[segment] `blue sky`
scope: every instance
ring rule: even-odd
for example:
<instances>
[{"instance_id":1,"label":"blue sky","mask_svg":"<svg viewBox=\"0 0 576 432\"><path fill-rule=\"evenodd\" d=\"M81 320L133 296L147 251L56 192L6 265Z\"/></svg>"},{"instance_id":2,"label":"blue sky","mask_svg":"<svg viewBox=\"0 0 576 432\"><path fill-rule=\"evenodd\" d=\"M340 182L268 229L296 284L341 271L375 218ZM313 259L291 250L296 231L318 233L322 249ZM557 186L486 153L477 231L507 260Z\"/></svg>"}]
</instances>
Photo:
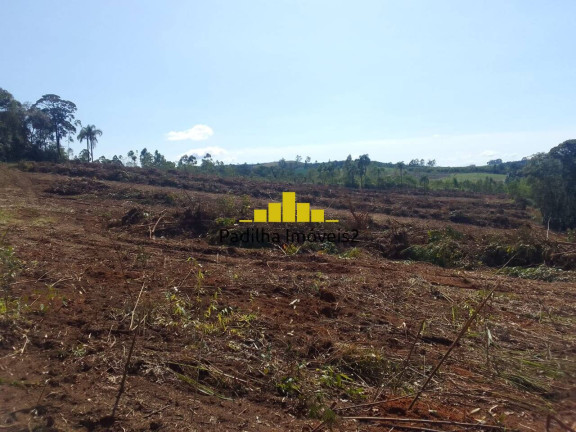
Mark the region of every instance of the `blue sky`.
<instances>
[{"instance_id":1,"label":"blue sky","mask_svg":"<svg viewBox=\"0 0 576 432\"><path fill-rule=\"evenodd\" d=\"M172 161L187 152L202 154L209 150L217 159L235 163L293 159L298 154L323 162L368 153L373 160L392 161L435 158L442 165L482 164L491 159L515 160L550 148L576 136L575 110L576 106L576 0L498 0L490 1L399 0L349 1L325 0L132 1L0 0L4 40L0 47L0 85L21 101L34 102L45 93L54 93L77 104L77 118L104 130L94 155L126 154L131 149L157 149ZM76 142L72 147L77 153L83 146Z\"/></svg>"}]
</instances>

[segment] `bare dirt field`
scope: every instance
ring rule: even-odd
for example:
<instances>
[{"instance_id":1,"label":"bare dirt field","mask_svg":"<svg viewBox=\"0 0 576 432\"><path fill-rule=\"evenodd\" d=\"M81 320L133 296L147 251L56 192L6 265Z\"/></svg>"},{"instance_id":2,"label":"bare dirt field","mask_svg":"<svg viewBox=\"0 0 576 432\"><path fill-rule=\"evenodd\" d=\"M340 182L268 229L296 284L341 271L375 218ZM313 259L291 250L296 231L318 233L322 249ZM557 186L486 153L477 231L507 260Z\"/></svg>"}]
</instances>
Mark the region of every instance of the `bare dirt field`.
<instances>
[{"instance_id":1,"label":"bare dirt field","mask_svg":"<svg viewBox=\"0 0 576 432\"><path fill-rule=\"evenodd\" d=\"M522 207L506 197L430 191L363 191L312 185L285 185L253 181L143 171L42 165L17 168L0 165L0 235L3 254L2 305L0 319L0 431L110 431L438 431L567 430L576 428L576 245L538 226L533 209ZM299 244L220 241L220 229L240 235L247 229L235 221L281 198L281 191L295 191L299 202L307 202L340 220L340 224L297 224L291 227L266 224L267 231L281 235L286 228L316 232L325 231L358 232L355 243L310 242ZM432 371L451 347L452 351L436 373ZM429 377L429 383L412 407L414 398ZM470 317L475 318L456 339ZM485 307L479 307L493 289Z\"/></svg>"}]
</instances>

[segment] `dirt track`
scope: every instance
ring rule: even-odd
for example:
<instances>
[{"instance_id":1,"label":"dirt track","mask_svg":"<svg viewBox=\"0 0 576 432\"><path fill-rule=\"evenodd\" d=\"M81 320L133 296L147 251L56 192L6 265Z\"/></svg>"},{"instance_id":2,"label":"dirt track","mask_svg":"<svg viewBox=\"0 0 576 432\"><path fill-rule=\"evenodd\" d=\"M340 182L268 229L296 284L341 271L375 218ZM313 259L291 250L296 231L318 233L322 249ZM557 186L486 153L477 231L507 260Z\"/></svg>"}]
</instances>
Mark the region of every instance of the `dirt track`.
<instances>
[{"instance_id":1,"label":"dirt track","mask_svg":"<svg viewBox=\"0 0 576 432\"><path fill-rule=\"evenodd\" d=\"M543 430L548 412L570 424L576 422L576 290L572 272L566 272L566 282L521 279L495 274L495 268L443 268L431 264L383 258L378 250L368 246L374 236L399 224L421 233L449 225L473 239L512 231L489 224L496 220L541 231L528 216L502 197L433 196L416 199L413 194L331 191L334 196L312 195L313 188L302 186L301 195L324 207L347 196L376 222L363 232L358 252L347 258L343 249L338 253L308 250L289 255L280 247L246 248L223 245L187 232L167 235L179 209L190 199L201 202L231 200L230 208L237 208L239 196L191 189L186 198L180 189L94 180L88 182L48 173L25 173L0 165L0 229L22 263L21 271L10 288L8 307L1 318L0 359L0 425L3 430L107 430L290 431L316 430L368 431L391 430L393 420L354 420L345 417L428 419L431 423L407 423L403 425L438 430L461 430L465 427L439 421L492 425L513 430ZM484 295L495 286L497 290L412 411L407 409L412 398ZM115 424L108 424L134 334L135 344ZM135 224L121 224L122 217L135 207L143 209L148 219ZM479 224L450 222L449 216L462 209L478 218ZM422 321L426 326L406 362ZM334 208L335 216L351 218L344 208ZM235 187L248 192L255 187L241 184ZM360 407L378 397L379 404ZM549 430L562 430L554 422ZM262 204L258 195L251 204ZM69 195L71 183L77 190Z\"/></svg>"}]
</instances>

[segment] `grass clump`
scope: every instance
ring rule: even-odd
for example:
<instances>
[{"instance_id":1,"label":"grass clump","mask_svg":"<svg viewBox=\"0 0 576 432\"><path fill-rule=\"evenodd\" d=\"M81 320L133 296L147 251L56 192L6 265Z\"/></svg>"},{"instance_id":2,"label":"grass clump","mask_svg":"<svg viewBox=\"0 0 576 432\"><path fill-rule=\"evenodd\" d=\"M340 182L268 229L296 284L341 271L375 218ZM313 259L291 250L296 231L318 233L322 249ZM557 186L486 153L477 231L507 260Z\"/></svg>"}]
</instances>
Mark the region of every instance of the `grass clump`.
<instances>
[{"instance_id":1,"label":"grass clump","mask_svg":"<svg viewBox=\"0 0 576 432\"><path fill-rule=\"evenodd\" d=\"M316 370L320 373L319 383L324 386L330 389L341 391L347 398L354 400L360 400L365 396L363 387L356 386L353 378L347 375L337 367L329 366L325 366L324 368Z\"/></svg>"},{"instance_id":2,"label":"grass clump","mask_svg":"<svg viewBox=\"0 0 576 432\"><path fill-rule=\"evenodd\" d=\"M289 397L299 395L300 393L300 387L298 384L298 380L296 377L288 376L283 378L276 384L276 388L280 395Z\"/></svg>"},{"instance_id":3,"label":"grass clump","mask_svg":"<svg viewBox=\"0 0 576 432\"><path fill-rule=\"evenodd\" d=\"M0 246L0 286L2 295L2 299L0 302L0 313L7 315L13 312L12 304L16 301L11 297L11 285L15 279L21 267L21 261L16 257L13 247L2 244Z\"/></svg>"},{"instance_id":4,"label":"grass clump","mask_svg":"<svg viewBox=\"0 0 576 432\"><path fill-rule=\"evenodd\" d=\"M565 271L553 267L549 267L545 265L538 265L540 266L527 268L519 267L509 267L502 269L503 273L509 276L526 279L546 281L548 282L569 280L569 277L565 275Z\"/></svg>"},{"instance_id":5,"label":"grass clump","mask_svg":"<svg viewBox=\"0 0 576 432\"><path fill-rule=\"evenodd\" d=\"M341 258L344 259L353 259L357 258L361 256L361 251L358 247L354 247L352 248L347 250L338 256Z\"/></svg>"},{"instance_id":6,"label":"grass clump","mask_svg":"<svg viewBox=\"0 0 576 432\"><path fill-rule=\"evenodd\" d=\"M4 210L0 210L0 225L2 225L10 223L12 220L12 215L8 212Z\"/></svg>"},{"instance_id":7,"label":"grass clump","mask_svg":"<svg viewBox=\"0 0 576 432\"><path fill-rule=\"evenodd\" d=\"M485 264L491 267L499 267L506 264L511 267L520 266L532 266L542 264L548 256L552 246L549 242L540 235L528 228L523 228L516 231L513 236L505 236L507 237L496 236L492 237L480 253L481 261Z\"/></svg>"},{"instance_id":8,"label":"grass clump","mask_svg":"<svg viewBox=\"0 0 576 432\"><path fill-rule=\"evenodd\" d=\"M391 377L396 372L397 366L395 363L384 357L382 353L376 350L367 348L362 348L354 346L345 346L337 362L337 366L350 377L355 377L368 384L374 386L378 386Z\"/></svg>"}]
</instances>

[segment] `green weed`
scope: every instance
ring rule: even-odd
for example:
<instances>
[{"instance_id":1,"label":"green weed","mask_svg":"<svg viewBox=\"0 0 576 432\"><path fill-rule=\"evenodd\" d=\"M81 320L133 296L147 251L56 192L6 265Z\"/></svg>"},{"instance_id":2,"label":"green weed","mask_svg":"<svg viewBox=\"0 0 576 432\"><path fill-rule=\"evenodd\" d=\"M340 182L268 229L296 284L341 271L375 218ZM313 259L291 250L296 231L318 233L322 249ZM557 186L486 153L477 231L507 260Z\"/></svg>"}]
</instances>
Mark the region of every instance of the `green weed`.
<instances>
[{"instance_id":1,"label":"green weed","mask_svg":"<svg viewBox=\"0 0 576 432\"><path fill-rule=\"evenodd\" d=\"M353 381L353 379L346 375L336 370L332 366L328 366L318 371L321 372L320 382L328 387L333 388L337 388L341 389L344 388L344 384Z\"/></svg>"},{"instance_id":2,"label":"green weed","mask_svg":"<svg viewBox=\"0 0 576 432\"><path fill-rule=\"evenodd\" d=\"M300 388L297 378L293 377L283 377L280 382L276 384L276 388L280 395L285 396L294 396L300 394Z\"/></svg>"},{"instance_id":3,"label":"green weed","mask_svg":"<svg viewBox=\"0 0 576 432\"><path fill-rule=\"evenodd\" d=\"M327 366L317 371L321 374L319 380L321 384L331 389L336 389L343 390L348 397L355 400L360 399L364 396L364 390L361 388L353 385L354 379L332 366Z\"/></svg>"},{"instance_id":4,"label":"green weed","mask_svg":"<svg viewBox=\"0 0 576 432\"><path fill-rule=\"evenodd\" d=\"M357 258L361 256L361 250L358 248L354 247L345 251L345 252L339 255L340 258L345 259L352 259Z\"/></svg>"},{"instance_id":5,"label":"green weed","mask_svg":"<svg viewBox=\"0 0 576 432\"><path fill-rule=\"evenodd\" d=\"M223 227L232 226L236 223L236 219L231 217L219 217L214 220L216 227Z\"/></svg>"},{"instance_id":6,"label":"green weed","mask_svg":"<svg viewBox=\"0 0 576 432\"><path fill-rule=\"evenodd\" d=\"M527 268L517 267L509 267L502 269L502 273L514 277L526 279L538 280L551 282L552 281L561 281L570 279L563 270L543 265Z\"/></svg>"},{"instance_id":7,"label":"green weed","mask_svg":"<svg viewBox=\"0 0 576 432\"><path fill-rule=\"evenodd\" d=\"M20 260L16 256L12 247L5 245L0 245L0 287L2 291L2 295L3 299L2 304L0 307L0 311L5 315L9 314L12 310L11 306L15 300L11 295L11 285L15 279L21 268L22 264Z\"/></svg>"},{"instance_id":8,"label":"green weed","mask_svg":"<svg viewBox=\"0 0 576 432\"><path fill-rule=\"evenodd\" d=\"M8 224L13 220L13 216L8 212L4 210L0 210L0 225L3 225Z\"/></svg>"},{"instance_id":9,"label":"green weed","mask_svg":"<svg viewBox=\"0 0 576 432\"><path fill-rule=\"evenodd\" d=\"M291 244L284 244L282 247L282 249L286 255L294 255L298 253L300 251L301 247L294 243L289 243Z\"/></svg>"},{"instance_id":10,"label":"green weed","mask_svg":"<svg viewBox=\"0 0 576 432\"><path fill-rule=\"evenodd\" d=\"M465 235L447 226L444 230L432 230L428 232L428 243L425 245L414 245L409 247L402 252L402 255L412 260L429 262L444 267L455 267L463 264L463 259L465 258L465 254L458 241L462 239Z\"/></svg>"},{"instance_id":11,"label":"green weed","mask_svg":"<svg viewBox=\"0 0 576 432\"><path fill-rule=\"evenodd\" d=\"M401 254L405 257L416 261L423 261L438 265L442 267L455 267L462 264L461 260L464 258L464 254L459 244L452 240L443 240L438 242L430 243L427 245L415 245L408 248Z\"/></svg>"},{"instance_id":12,"label":"green weed","mask_svg":"<svg viewBox=\"0 0 576 432\"><path fill-rule=\"evenodd\" d=\"M73 347L71 351L72 351L73 356L80 358L86 355L87 349L86 351L86 346L82 344L78 344L80 345Z\"/></svg>"}]
</instances>

